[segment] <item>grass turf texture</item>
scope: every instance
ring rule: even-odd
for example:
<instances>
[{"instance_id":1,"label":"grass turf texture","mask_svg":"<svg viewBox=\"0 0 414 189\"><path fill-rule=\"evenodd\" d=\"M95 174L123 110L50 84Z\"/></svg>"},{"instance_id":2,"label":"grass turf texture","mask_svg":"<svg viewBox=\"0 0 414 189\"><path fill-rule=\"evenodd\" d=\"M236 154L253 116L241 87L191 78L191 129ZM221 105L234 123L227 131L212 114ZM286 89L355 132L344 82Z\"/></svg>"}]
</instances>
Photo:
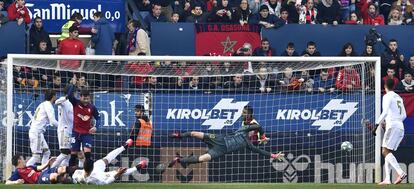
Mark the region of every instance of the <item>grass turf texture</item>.
<instances>
[{"instance_id":1,"label":"grass turf texture","mask_svg":"<svg viewBox=\"0 0 414 189\"><path fill-rule=\"evenodd\" d=\"M121 184L114 184L102 186L86 185L22 185L10 186L2 184L0 185L0 189L15 189L19 188L42 189L71 189L75 188L96 189L368 189L372 188L401 189L410 189L414 188L414 184L405 184L395 185L379 186L375 184L322 184L304 183L296 184L298 183L282 184L277 183L271 184L265 183L261 184L251 183L222 183L200 184L170 184L166 183L160 184L132 183L123 183Z\"/></svg>"}]
</instances>

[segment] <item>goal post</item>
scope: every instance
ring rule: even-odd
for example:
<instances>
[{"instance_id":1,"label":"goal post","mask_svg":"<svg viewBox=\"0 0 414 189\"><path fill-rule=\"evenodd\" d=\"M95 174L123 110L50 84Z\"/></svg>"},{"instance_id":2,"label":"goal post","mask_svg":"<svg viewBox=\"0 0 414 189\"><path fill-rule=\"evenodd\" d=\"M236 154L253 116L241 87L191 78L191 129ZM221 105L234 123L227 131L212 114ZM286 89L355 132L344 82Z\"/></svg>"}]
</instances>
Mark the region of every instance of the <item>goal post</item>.
<instances>
[{"instance_id":1,"label":"goal post","mask_svg":"<svg viewBox=\"0 0 414 189\"><path fill-rule=\"evenodd\" d=\"M27 87L16 89L14 66L36 68L36 73L30 68L29 75L39 74L38 85L35 90L40 94L43 89L48 87L57 71L64 87L75 74L79 81L83 75L89 83L86 87L92 91L94 102L101 115L102 125L98 134L94 136L93 157L99 159L128 138L135 119L134 107L137 103L143 105L153 124L152 146L136 147L130 149L111 165L110 170L117 166L130 167L146 157L151 162L147 174L135 174L131 177L123 177L121 181L137 182L141 181L152 182L325 182L352 183L381 182L381 129L377 130L377 134L374 138L366 127L374 122L379 117L381 108L380 57L220 57L198 56L155 56L43 55L9 54L7 59L6 116L6 167L3 172L3 179L7 179L12 170L11 159L13 154L19 153L27 157L31 155L26 138L29 118L41 99L31 99ZM271 140L266 145L258 145L259 148L273 152L280 150L285 151L286 157L282 162L270 162L264 157L245 150L233 152L211 162L187 168L179 167L171 169L161 175L155 172L155 166L173 158L176 152L185 155L204 153L208 146L194 139L176 141L168 138L170 132L191 130L219 134L230 134L240 127L242 118L241 111L246 104L253 107L255 117ZM358 74L360 88L336 89L335 81L339 72ZM58 156L56 133L55 128L47 127L46 137L53 156ZM333 83L332 92L320 90L306 84L321 85L320 76L321 72L326 73ZM63 61L84 61L85 65L81 71L76 68L57 66ZM353 145L353 151L341 151L340 144L345 141L350 141ZM224 87L225 83L232 86L240 75L243 87ZM142 87L152 79L157 83L154 88ZM43 87L41 79L43 75L49 79ZM188 86L195 83L199 84L189 90ZM132 86L131 82L141 82ZM58 91L62 94L62 86ZM226 72L229 68L234 71Z\"/></svg>"}]
</instances>

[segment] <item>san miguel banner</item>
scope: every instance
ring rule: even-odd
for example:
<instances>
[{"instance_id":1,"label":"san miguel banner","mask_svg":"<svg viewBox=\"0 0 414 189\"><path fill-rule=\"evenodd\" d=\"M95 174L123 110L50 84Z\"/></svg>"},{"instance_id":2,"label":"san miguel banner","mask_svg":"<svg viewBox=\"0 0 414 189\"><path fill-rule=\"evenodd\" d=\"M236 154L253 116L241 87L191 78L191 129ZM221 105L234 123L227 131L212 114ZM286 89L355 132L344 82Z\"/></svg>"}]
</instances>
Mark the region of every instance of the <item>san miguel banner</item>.
<instances>
[{"instance_id":1,"label":"san miguel banner","mask_svg":"<svg viewBox=\"0 0 414 189\"><path fill-rule=\"evenodd\" d=\"M116 32L123 32L125 28L125 8L123 0L113 0L109 1L95 0L56 0L52 1L48 0L26 0L26 5L29 9L31 18L33 19L38 16L43 19L44 28L51 33L61 33L61 27L69 20L71 15L75 12L78 12L82 14L84 18L81 26L88 27L93 27L93 20L92 20L94 12L102 12L104 17L109 20L109 21Z\"/></svg>"},{"instance_id":2,"label":"san miguel banner","mask_svg":"<svg viewBox=\"0 0 414 189\"><path fill-rule=\"evenodd\" d=\"M213 54L217 56L228 56L236 52L238 48L242 47L244 43L250 43L254 49L260 45L260 27L257 25L245 25L241 26L240 24L196 24L196 55L200 56L207 54Z\"/></svg>"}]
</instances>

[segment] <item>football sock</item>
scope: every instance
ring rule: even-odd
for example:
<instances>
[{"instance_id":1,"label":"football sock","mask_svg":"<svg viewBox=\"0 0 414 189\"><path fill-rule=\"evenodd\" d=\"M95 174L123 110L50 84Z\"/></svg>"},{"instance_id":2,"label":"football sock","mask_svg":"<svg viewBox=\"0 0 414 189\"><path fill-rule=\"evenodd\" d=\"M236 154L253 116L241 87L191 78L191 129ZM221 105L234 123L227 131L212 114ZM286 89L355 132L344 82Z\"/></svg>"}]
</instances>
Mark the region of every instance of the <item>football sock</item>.
<instances>
[{"instance_id":1,"label":"football sock","mask_svg":"<svg viewBox=\"0 0 414 189\"><path fill-rule=\"evenodd\" d=\"M121 153L126 149L122 146L120 147L115 149L109 153L108 152L107 156L106 156L102 159L106 159L108 162L109 163L114 159Z\"/></svg>"},{"instance_id":2,"label":"football sock","mask_svg":"<svg viewBox=\"0 0 414 189\"><path fill-rule=\"evenodd\" d=\"M398 175L402 175L403 171L399 165L395 157L392 153L388 153L388 154L385 158L385 160L389 162L391 166L395 169L398 174Z\"/></svg>"}]
</instances>

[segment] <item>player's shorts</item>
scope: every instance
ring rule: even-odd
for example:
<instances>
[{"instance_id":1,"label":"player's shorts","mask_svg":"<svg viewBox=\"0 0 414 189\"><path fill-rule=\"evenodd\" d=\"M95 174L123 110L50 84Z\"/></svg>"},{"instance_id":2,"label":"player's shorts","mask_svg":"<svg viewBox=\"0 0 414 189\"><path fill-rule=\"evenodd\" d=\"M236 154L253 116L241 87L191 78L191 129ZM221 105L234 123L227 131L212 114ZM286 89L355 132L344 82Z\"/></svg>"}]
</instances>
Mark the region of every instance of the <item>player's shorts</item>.
<instances>
[{"instance_id":1,"label":"player's shorts","mask_svg":"<svg viewBox=\"0 0 414 189\"><path fill-rule=\"evenodd\" d=\"M391 127L385 130L382 146L390 150L396 151L404 136L404 130L397 128L396 128Z\"/></svg>"},{"instance_id":2,"label":"player's shorts","mask_svg":"<svg viewBox=\"0 0 414 189\"><path fill-rule=\"evenodd\" d=\"M44 135L42 131L29 131L29 135L30 147L33 154L39 154L43 153L44 148L45 149L49 149L48 145L44 137Z\"/></svg>"},{"instance_id":3,"label":"player's shorts","mask_svg":"<svg viewBox=\"0 0 414 189\"><path fill-rule=\"evenodd\" d=\"M93 173L94 172L105 172L106 166L105 162L101 159L97 161L94 163Z\"/></svg>"},{"instance_id":4,"label":"player's shorts","mask_svg":"<svg viewBox=\"0 0 414 189\"><path fill-rule=\"evenodd\" d=\"M71 149L71 143L72 131L71 131L67 129L58 129L57 133L58 135L59 149Z\"/></svg>"},{"instance_id":5,"label":"player's shorts","mask_svg":"<svg viewBox=\"0 0 414 189\"><path fill-rule=\"evenodd\" d=\"M71 151L73 151L77 152L81 151L81 144L82 146L83 147L92 148L93 143L92 142L92 135L90 134L78 134L78 133L74 131L72 132L71 145Z\"/></svg>"},{"instance_id":6,"label":"player's shorts","mask_svg":"<svg viewBox=\"0 0 414 189\"><path fill-rule=\"evenodd\" d=\"M209 149L208 149L207 153L210 154L211 158L214 159L218 158L224 155L225 155L226 151L227 151L226 144L224 138L224 136L206 133L205 133L203 138L203 142L207 144Z\"/></svg>"},{"instance_id":7,"label":"player's shorts","mask_svg":"<svg viewBox=\"0 0 414 189\"><path fill-rule=\"evenodd\" d=\"M49 168L43 171L40 176L39 175L38 182L36 183L41 184L51 184L50 177L50 176L52 173L56 173L57 171L57 167L53 168Z\"/></svg>"}]
</instances>

